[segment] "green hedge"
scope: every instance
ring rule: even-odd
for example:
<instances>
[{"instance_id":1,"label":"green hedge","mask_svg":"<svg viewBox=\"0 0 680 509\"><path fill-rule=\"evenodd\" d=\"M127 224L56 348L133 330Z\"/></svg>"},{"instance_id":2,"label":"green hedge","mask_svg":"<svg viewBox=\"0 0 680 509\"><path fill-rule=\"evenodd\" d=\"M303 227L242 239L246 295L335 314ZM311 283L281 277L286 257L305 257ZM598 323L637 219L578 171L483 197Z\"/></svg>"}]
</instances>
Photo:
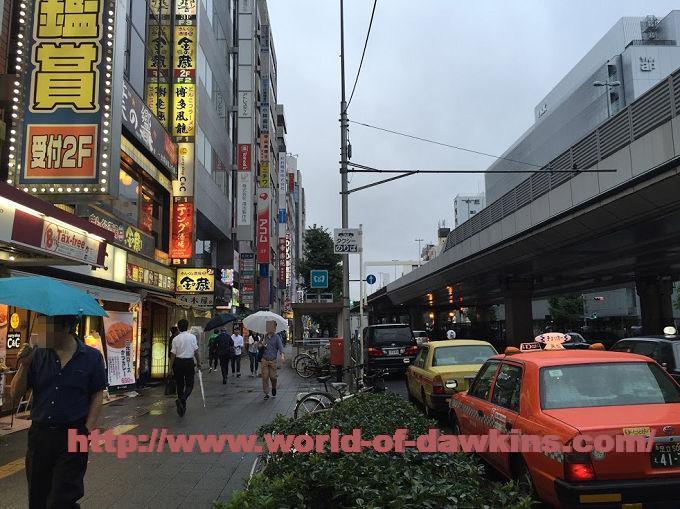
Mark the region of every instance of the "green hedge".
<instances>
[{"instance_id":1,"label":"green hedge","mask_svg":"<svg viewBox=\"0 0 680 509\"><path fill-rule=\"evenodd\" d=\"M289 508L330 509L363 508L370 509L485 508L525 509L531 507L531 501L518 495L514 483L496 483L483 476L483 467L474 458L463 454L429 454L408 450L404 453L378 453L371 451L352 454L327 453L323 454L274 454L264 472L253 477L247 489L235 492L229 502L215 505L221 509L278 509ZM381 434L392 435L398 428L409 428L410 439L427 432L437 424L424 417L411 405L394 393L371 394L366 393L338 404L330 411L296 420L279 415L271 423L260 428L259 433L295 434L328 434L331 428L337 428L342 433L350 433L355 428L362 428L362 438L366 439Z\"/></svg>"}]
</instances>

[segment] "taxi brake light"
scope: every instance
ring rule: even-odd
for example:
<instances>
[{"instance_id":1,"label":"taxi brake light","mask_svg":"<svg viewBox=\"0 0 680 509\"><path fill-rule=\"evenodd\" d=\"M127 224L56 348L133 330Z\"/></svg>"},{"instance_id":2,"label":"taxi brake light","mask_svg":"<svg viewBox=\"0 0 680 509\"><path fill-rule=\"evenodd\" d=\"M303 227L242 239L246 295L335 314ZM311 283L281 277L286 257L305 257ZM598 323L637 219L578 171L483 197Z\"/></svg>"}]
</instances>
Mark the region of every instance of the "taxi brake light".
<instances>
[{"instance_id":1,"label":"taxi brake light","mask_svg":"<svg viewBox=\"0 0 680 509\"><path fill-rule=\"evenodd\" d=\"M433 380L433 393L436 394L445 394L444 386L442 378L438 374Z\"/></svg>"},{"instance_id":2,"label":"taxi brake light","mask_svg":"<svg viewBox=\"0 0 680 509\"><path fill-rule=\"evenodd\" d=\"M418 346L411 346L407 348L406 347L404 354L404 355L409 356L417 355L418 351Z\"/></svg>"},{"instance_id":3,"label":"taxi brake light","mask_svg":"<svg viewBox=\"0 0 680 509\"><path fill-rule=\"evenodd\" d=\"M595 479L595 472L589 455L585 454L567 454L564 458L564 469L565 479L568 481L577 482L590 481Z\"/></svg>"},{"instance_id":4,"label":"taxi brake light","mask_svg":"<svg viewBox=\"0 0 680 509\"><path fill-rule=\"evenodd\" d=\"M605 350L605 346L601 343L597 342L599 343L595 343L589 346L589 349L594 350Z\"/></svg>"}]
</instances>

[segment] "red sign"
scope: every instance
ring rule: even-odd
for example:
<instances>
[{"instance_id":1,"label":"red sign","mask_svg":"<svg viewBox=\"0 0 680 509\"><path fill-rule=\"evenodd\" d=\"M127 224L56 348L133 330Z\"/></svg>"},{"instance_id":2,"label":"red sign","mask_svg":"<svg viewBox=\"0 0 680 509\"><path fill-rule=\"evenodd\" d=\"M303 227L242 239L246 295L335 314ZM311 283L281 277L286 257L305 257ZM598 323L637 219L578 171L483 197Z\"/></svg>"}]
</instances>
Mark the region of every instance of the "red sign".
<instances>
[{"instance_id":1,"label":"red sign","mask_svg":"<svg viewBox=\"0 0 680 509\"><path fill-rule=\"evenodd\" d=\"M279 254L278 258L279 268L279 282L281 286L286 286L286 244L287 242L285 237L281 237L283 238L279 238L278 252Z\"/></svg>"},{"instance_id":2,"label":"red sign","mask_svg":"<svg viewBox=\"0 0 680 509\"><path fill-rule=\"evenodd\" d=\"M251 144L238 144L238 171L250 171L251 167Z\"/></svg>"},{"instance_id":3,"label":"red sign","mask_svg":"<svg viewBox=\"0 0 680 509\"><path fill-rule=\"evenodd\" d=\"M44 125L28 124L27 131L25 169L24 180L47 179L53 182L63 181L86 182L96 178L97 138L97 125Z\"/></svg>"},{"instance_id":4,"label":"red sign","mask_svg":"<svg viewBox=\"0 0 680 509\"><path fill-rule=\"evenodd\" d=\"M171 238L169 254L172 259L190 259L193 255L193 240L194 208L192 201L188 198L175 198L172 210L172 217Z\"/></svg>"},{"instance_id":5,"label":"red sign","mask_svg":"<svg viewBox=\"0 0 680 509\"><path fill-rule=\"evenodd\" d=\"M268 264L270 260L270 214L269 205L267 204L263 206L258 206L257 231L257 262L259 263ZM260 194L260 203L266 202L269 193L264 192Z\"/></svg>"},{"instance_id":6,"label":"red sign","mask_svg":"<svg viewBox=\"0 0 680 509\"><path fill-rule=\"evenodd\" d=\"M294 192L295 180L295 174L293 173L288 173L288 183L289 191L290 193Z\"/></svg>"}]
</instances>

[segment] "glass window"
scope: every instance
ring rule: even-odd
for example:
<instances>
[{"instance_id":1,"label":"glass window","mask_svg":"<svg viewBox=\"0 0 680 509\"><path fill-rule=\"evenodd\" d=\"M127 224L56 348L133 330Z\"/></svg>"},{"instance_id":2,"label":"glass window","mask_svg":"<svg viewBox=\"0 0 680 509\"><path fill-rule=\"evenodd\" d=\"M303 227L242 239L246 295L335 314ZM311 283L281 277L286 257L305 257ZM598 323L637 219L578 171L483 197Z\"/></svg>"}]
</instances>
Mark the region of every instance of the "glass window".
<instances>
[{"instance_id":1,"label":"glass window","mask_svg":"<svg viewBox=\"0 0 680 509\"><path fill-rule=\"evenodd\" d=\"M643 362L623 362L625 363L592 364L559 366L542 368L540 372L541 392L542 409L578 408L673 403L680 403L680 390L665 371L656 364Z\"/></svg>"},{"instance_id":2,"label":"glass window","mask_svg":"<svg viewBox=\"0 0 680 509\"><path fill-rule=\"evenodd\" d=\"M496 354L492 347L481 345L471 345L467 346L455 346L439 347L435 348L432 366L444 366L466 364L482 364L487 361L490 357Z\"/></svg>"},{"instance_id":3,"label":"glass window","mask_svg":"<svg viewBox=\"0 0 680 509\"><path fill-rule=\"evenodd\" d=\"M134 90L142 97L144 96L145 62L146 49L143 40L137 32L133 29L130 33L129 64L128 74L130 83Z\"/></svg>"},{"instance_id":4,"label":"glass window","mask_svg":"<svg viewBox=\"0 0 680 509\"><path fill-rule=\"evenodd\" d=\"M208 139L206 137L205 142L204 165L208 173L212 174L213 169L213 165L212 146Z\"/></svg>"},{"instance_id":5,"label":"glass window","mask_svg":"<svg viewBox=\"0 0 680 509\"><path fill-rule=\"evenodd\" d=\"M195 148L197 157L199 162L203 164L204 162L205 138L204 134L202 130L199 126L196 126L196 135L195 140L196 146Z\"/></svg>"},{"instance_id":6,"label":"glass window","mask_svg":"<svg viewBox=\"0 0 680 509\"><path fill-rule=\"evenodd\" d=\"M414 362L414 365L419 368L424 368L429 350L427 349L429 348L422 348L419 352Z\"/></svg>"},{"instance_id":7,"label":"glass window","mask_svg":"<svg viewBox=\"0 0 680 509\"><path fill-rule=\"evenodd\" d=\"M208 96L212 98L213 88L213 79L212 70L210 66L208 61L206 59L205 64L205 78L204 82L205 86Z\"/></svg>"},{"instance_id":8,"label":"glass window","mask_svg":"<svg viewBox=\"0 0 680 509\"><path fill-rule=\"evenodd\" d=\"M471 396L486 400L488 400L494 375L495 375L499 363L495 361L491 361L486 363L480 370L471 387L468 393Z\"/></svg>"},{"instance_id":9,"label":"glass window","mask_svg":"<svg viewBox=\"0 0 680 509\"><path fill-rule=\"evenodd\" d=\"M634 342L630 341L620 341L613 346L611 350L613 351L630 353L632 350Z\"/></svg>"},{"instance_id":10,"label":"glass window","mask_svg":"<svg viewBox=\"0 0 680 509\"><path fill-rule=\"evenodd\" d=\"M121 168L119 178L119 199L115 209L123 216L121 217L134 225L138 224L139 185L139 183L130 174Z\"/></svg>"},{"instance_id":11,"label":"glass window","mask_svg":"<svg viewBox=\"0 0 680 509\"><path fill-rule=\"evenodd\" d=\"M519 412L520 398L522 375L522 369L518 366L507 364L503 364L500 369L496 378L491 402L515 412Z\"/></svg>"},{"instance_id":12,"label":"glass window","mask_svg":"<svg viewBox=\"0 0 680 509\"><path fill-rule=\"evenodd\" d=\"M373 342L373 346L389 346L393 343L400 345L415 343L410 328L406 327L382 327L374 329Z\"/></svg>"},{"instance_id":13,"label":"glass window","mask_svg":"<svg viewBox=\"0 0 680 509\"><path fill-rule=\"evenodd\" d=\"M657 343L649 341L639 341L634 344L633 349L633 353L646 356L658 361L657 348Z\"/></svg>"},{"instance_id":14,"label":"glass window","mask_svg":"<svg viewBox=\"0 0 680 509\"><path fill-rule=\"evenodd\" d=\"M135 27L140 34L144 34L146 30L147 8L146 0L131 0L131 8L130 15L133 26Z\"/></svg>"},{"instance_id":15,"label":"glass window","mask_svg":"<svg viewBox=\"0 0 680 509\"><path fill-rule=\"evenodd\" d=\"M206 79L205 74L206 58L201 46L199 46L197 52L197 71L198 79L201 80L205 85Z\"/></svg>"}]
</instances>

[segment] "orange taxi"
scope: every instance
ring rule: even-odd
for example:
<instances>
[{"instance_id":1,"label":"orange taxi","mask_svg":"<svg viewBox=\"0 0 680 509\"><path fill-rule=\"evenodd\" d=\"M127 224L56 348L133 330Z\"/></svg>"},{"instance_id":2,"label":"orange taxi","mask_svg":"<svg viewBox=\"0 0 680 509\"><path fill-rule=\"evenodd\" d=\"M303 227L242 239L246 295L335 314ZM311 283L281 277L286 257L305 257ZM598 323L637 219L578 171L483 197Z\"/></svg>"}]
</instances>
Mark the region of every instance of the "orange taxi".
<instances>
[{"instance_id":1,"label":"orange taxi","mask_svg":"<svg viewBox=\"0 0 680 509\"><path fill-rule=\"evenodd\" d=\"M660 365L645 356L597 349L583 350L541 350L537 343L527 343L527 349L537 346L536 350L522 352L515 348L506 349L506 354L492 357L483 365L467 392L454 394L450 402L450 416L455 434L482 435L495 428L504 433L514 432L526 435L557 435L561 444L569 446L577 435L655 435L651 452L595 452L588 454L539 452L481 453L484 460L506 477L517 480L522 490L555 507L680 508L680 387Z\"/></svg>"}]
</instances>

